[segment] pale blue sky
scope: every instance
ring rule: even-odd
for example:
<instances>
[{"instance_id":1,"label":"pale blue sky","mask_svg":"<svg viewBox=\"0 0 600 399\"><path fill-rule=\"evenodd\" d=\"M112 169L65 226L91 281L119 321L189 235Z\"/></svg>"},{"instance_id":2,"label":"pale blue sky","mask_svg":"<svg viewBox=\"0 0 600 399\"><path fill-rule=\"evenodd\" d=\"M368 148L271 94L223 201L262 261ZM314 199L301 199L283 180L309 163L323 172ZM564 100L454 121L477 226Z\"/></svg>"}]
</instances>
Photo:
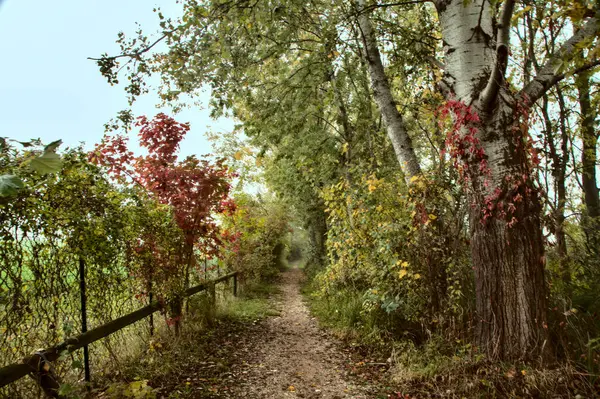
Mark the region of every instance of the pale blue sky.
<instances>
[{"instance_id":1,"label":"pale blue sky","mask_svg":"<svg viewBox=\"0 0 600 399\"><path fill-rule=\"evenodd\" d=\"M166 16L177 16L181 7L172 0L60 0L56 1L30 0L0 0L0 117L0 136L23 140L40 137L46 143L60 138L68 145L75 145L84 140L88 149L103 136L103 124L127 106L124 91L119 87L110 87L99 73L95 63L86 58L106 52L114 55L118 50L115 40L118 32L133 33L137 21L148 33L155 32L158 25L156 15L151 10L158 5ZM178 121L191 123L192 128L182 146L182 155L194 154L201 155L212 151L204 136L208 126L215 131L232 130L233 122L225 119L215 121L210 119L206 109L183 110L175 117ZM141 99L134 108L135 115L153 115L159 112L154 106L159 100L152 94Z\"/></svg>"}]
</instances>

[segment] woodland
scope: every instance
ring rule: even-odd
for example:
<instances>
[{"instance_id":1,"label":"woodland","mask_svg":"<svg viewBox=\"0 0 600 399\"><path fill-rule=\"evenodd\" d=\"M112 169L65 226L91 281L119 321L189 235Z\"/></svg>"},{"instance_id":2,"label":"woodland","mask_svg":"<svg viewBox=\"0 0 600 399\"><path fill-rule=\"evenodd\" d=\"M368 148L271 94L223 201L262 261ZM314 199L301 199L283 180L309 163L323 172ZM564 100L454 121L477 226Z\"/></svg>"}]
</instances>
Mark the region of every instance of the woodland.
<instances>
[{"instance_id":1,"label":"woodland","mask_svg":"<svg viewBox=\"0 0 600 399\"><path fill-rule=\"evenodd\" d=\"M0 324L3 364L15 362L39 348L55 345L79 330L78 262L86 262L90 321L97 326L155 299L165 302L163 334L177 336L192 312L181 294L194 284L230 271L240 271L247 290L277 279L287 260L301 263L307 278L302 291L313 314L328 330L387 358L386 375L400 397L594 397L600 390L600 207L598 145L600 134L600 4L595 0L411 0L390 2L361 0L180 0L181 15L170 16L155 8L158 28L141 26L134 34L117 33L120 53L91 56L109 85L122 87L130 103L155 90L173 115L139 116L125 109L106 125L106 135L90 153L80 148L61 149L61 143L23 142L5 138L0 141ZM180 109L199 106L199 95L209 92L212 117L229 116L236 124L232 132L209 133L215 149L211 156L178 158L179 144L191 126L176 119ZM138 325L114 339L103 341L96 351L108 370L119 360L119 347L148 332ZM81 373L80 355L73 352L58 370L65 375ZM6 395L21 395L24 388L15 385ZM132 142L145 151L139 156Z\"/></svg>"}]
</instances>

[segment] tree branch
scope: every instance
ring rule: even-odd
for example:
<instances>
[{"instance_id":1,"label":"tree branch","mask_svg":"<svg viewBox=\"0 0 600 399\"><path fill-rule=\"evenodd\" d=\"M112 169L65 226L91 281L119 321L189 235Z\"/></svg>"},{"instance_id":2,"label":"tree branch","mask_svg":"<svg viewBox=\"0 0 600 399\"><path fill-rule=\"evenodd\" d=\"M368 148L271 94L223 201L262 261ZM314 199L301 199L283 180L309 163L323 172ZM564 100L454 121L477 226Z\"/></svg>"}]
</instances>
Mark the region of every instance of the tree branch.
<instances>
[{"instance_id":1,"label":"tree branch","mask_svg":"<svg viewBox=\"0 0 600 399\"><path fill-rule=\"evenodd\" d=\"M515 0L506 0L502 9L498 29L498 38L496 48L496 61L486 86L479 97L484 109L490 109L496 100L500 88L503 83L508 63L508 59L510 34L510 24L514 9Z\"/></svg>"},{"instance_id":2,"label":"tree branch","mask_svg":"<svg viewBox=\"0 0 600 399\"><path fill-rule=\"evenodd\" d=\"M357 17L364 13L369 13L375 9L391 7L400 6L419 4L434 2L433 0L405 0L407 1L394 2L390 3L378 4L374 4L366 6L356 12L348 15L352 17Z\"/></svg>"},{"instance_id":3,"label":"tree branch","mask_svg":"<svg viewBox=\"0 0 600 399\"><path fill-rule=\"evenodd\" d=\"M600 59L595 59L567 73L563 73L555 76L556 83L560 81L568 76L581 74L582 73L594 68L600 65Z\"/></svg>"},{"instance_id":4,"label":"tree branch","mask_svg":"<svg viewBox=\"0 0 600 399\"><path fill-rule=\"evenodd\" d=\"M436 67L442 71L443 71L447 68L446 67L443 63L433 56L429 56L429 55L424 58L430 63L430 64Z\"/></svg>"},{"instance_id":5,"label":"tree branch","mask_svg":"<svg viewBox=\"0 0 600 399\"><path fill-rule=\"evenodd\" d=\"M133 58L137 59L143 54L149 51L158 44L170 35L176 31L180 27L170 31L164 32L162 36L146 47L134 52L129 53L125 53L114 56L100 57L102 58L86 57L90 60L97 61L108 59L114 60L125 57L129 58Z\"/></svg>"},{"instance_id":6,"label":"tree branch","mask_svg":"<svg viewBox=\"0 0 600 399\"><path fill-rule=\"evenodd\" d=\"M563 44L556 54L549 59L541 68L536 77L523 88L519 95L528 107L534 103L540 98L553 86L558 82L565 78L566 74L559 74L558 71L564 62L571 60L581 49L576 46L587 39L596 36L600 31L600 24L597 16L588 20L581 29L576 32L572 37ZM578 69L576 72L580 72L598 65L597 61L584 66L583 70Z\"/></svg>"}]
</instances>

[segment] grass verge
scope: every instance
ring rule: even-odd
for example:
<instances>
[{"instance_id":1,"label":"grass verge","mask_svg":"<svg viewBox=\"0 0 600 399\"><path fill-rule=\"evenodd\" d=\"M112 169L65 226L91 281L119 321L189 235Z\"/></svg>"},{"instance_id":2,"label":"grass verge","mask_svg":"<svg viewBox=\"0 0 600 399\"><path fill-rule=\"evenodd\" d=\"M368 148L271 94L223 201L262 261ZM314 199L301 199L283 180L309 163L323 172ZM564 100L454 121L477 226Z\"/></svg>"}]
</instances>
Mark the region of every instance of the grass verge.
<instances>
[{"instance_id":1,"label":"grass verge","mask_svg":"<svg viewBox=\"0 0 600 399\"><path fill-rule=\"evenodd\" d=\"M381 378L378 383L392 387L392 397L405 398L557 398L561 397L578 398L598 397L600 390L600 378L580 370L570 364L562 363L550 368L524 363L490 362L470 344L444 331L432 333L419 326L391 316L380 310L365 309L363 295L359 291L343 290L329 296L317 295L317 287L309 282L302 288L311 311L321 324L344 341L349 348L353 349L356 364L361 366L368 375L370 362L376 366Z\"/></svg>"},{"instance_id":2,"label":"grass verge","mask_svg":"<svg viewBox=\"0 0 600 399\"><path fill-rule=\"evenodd\" d=\"M209 300L204 292L192 297L189 306L189 312L184 318L180 335L175 337L171 328L165 325L158 329L154 336L147 343L134 350L130 348L123 348L127 356L121 360L113 372L107 372L103 376L95 375L95 388L89 393L79 387L65 387L63 392L67 398L94 397L116 399L126 398L145 399L166 398L173 399L196 398L217 398L226 397L231 375L230 370L238 355L239 343L252 333L262 319L280 314L278 310L274 309L269 298L278 292L275 284L262 284L245 285L237 297L230 296L228 288L217 294L217 305L215 313L207 311Z\"/></svg>"}]
</instances>

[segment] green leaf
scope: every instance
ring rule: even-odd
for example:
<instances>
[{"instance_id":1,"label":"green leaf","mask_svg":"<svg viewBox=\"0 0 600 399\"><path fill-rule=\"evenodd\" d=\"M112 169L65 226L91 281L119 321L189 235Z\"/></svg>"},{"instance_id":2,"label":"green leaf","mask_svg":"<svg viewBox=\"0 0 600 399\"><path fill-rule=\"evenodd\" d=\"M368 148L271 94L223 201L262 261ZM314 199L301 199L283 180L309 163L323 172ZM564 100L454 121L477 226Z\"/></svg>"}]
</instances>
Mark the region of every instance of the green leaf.
<instances>
[{"instance_id":1,"label":"green leaf","mask_svg":"<svg viewBox=\"0 0 600 399\"><path fill-rule=\"evenodd\" d=\"M58 394L62 396L64 396L73 395L76 391L74 386L70 384L60 384Z\"/></svg>"},{"instance_id":2,"label":"green leaf","mask_svg":"<svg viewBox=\"0 0 600 399\"><path fill-rule=\"evenodd\" d=\"M23 188L23 183L19 177L15 175L0 175L0 196L4 197L16 195L18 190Z\"/></svg>"},{"instance_id":3,"label":"green leaf","mask_svg":"<svg viewBox=\"0 0 600 399\"><path fill-rule=\"evenodd\" d=\"M62 162L60 156L53 152L45 152L44 154L38 157L33 159L30 163L30 167L36 172L43 175L49 173L57 172L61 168Z\"/></svg>"},{"instance_id":4,"label":"green leaf","mask_svg":"<svg viewBox=\"0 0 600 399\"><path fill-rule=\"evenodd\" d=\"M51 152L55 152L58 147L62 144L62 140L59 139L59 140L54 141L49 144L45 146L44 151L46 153Z\"/></svg>"},{"instance_id":5,"label":"green leaf","mask_svg":"<svg viewBox=\"0 0 600 399\"><path fill-rule=\"evenodd\" d=\"M61 360L65 360L67 356L68 356L70 352L69 351L65 349L60 352L58 360L63 361Z\"/></svg>"},{"instance_id":6,"label":"green leaf","mask_svg":"<svg viewBox=\"0 0 600 399\"><path fill-rule=\"evenodd\" d=\"M83 364L78 360L74 360L71 365L72 368L77 369L83 369Z\"/></svg>"}]
</instances>

